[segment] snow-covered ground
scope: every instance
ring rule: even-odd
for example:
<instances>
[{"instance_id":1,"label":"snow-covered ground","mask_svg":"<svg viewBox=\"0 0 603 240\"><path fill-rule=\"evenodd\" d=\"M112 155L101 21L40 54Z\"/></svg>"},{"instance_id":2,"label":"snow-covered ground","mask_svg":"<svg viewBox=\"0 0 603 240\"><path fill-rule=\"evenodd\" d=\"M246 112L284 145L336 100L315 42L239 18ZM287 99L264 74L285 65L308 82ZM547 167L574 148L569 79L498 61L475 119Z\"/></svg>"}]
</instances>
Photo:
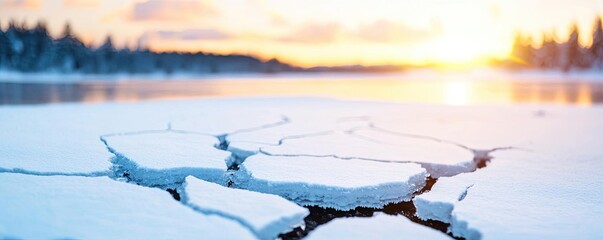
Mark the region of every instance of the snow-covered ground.
<instances>
[{"instance_id":1,"label":"snow-covered ground","mask_svg":"<svg viewBox=\"0 0 603 240\"><path fill-rule=\"evenodd\" d=\"M0 238L153 239L182 239L203 237L209 239L271 239L300 227L317 217L307 210L314 206L352 212L365 207L380 209L402 202L413 202L419 219L432 220L447 227L451 235L474 239L532 239L555 238L601 239L600 224L603 220L603 149L600 142L603 131L603 107L543 106L457 106L340 101L316 98L249 98L95 104L65 104L41 106L0 106ZM411 218L378 214L372 217L337 219L320 226L309 226L309 239L398 238L409 236L432 239L451 237L428 227L430 223Z\"/></svg>"}]
</instances>

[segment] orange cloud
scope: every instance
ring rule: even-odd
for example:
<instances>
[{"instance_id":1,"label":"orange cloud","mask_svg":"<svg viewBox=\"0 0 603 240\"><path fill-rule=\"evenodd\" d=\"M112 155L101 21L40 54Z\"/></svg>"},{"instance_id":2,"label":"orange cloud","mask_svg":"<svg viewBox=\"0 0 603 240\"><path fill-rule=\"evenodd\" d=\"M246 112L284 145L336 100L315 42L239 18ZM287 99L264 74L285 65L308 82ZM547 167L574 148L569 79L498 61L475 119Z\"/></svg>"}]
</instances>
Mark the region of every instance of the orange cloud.
<instances>
[{"instance_id":1,"label":"orange cloud","mask_svg":"<svg viewBox=\"0 0 603 240\"><path fill-rule=\"evenodd\" d=\"M1 5L2 7L11 8L34 9L37 9L41 7L41 2L38 0L4 0Z\"/></svg>"},{"instance_id":2,"label":"orange cloud","mask_svg":"<svg viewBox=\"0 0 603 240\"><path fill-rule=\"evenodd\" d=\"M333 22L327 23L307 23L300 26L287 35L278 40L285 42L302 43L310 43L314 44L321 43L327 43L336 41L338 37L342 31L342 28L340 24Z\"/></svg>"},{"instance_id":3,"label":"orange cloud","mask_svg":"<svg viewBox=\"0 0 603 240\"><path fill-rule=\"evenodd\" d=\"M100 4L100 0L63 0L63 5L66 7L75 7L73 8L82 7L95 7L99 5Z\"/></svg>"},{"instance_id":4,"label":"orange cloud","mask_svg":"<svg viewBox=\"0 0 603 240\"><path fill-rule=\"evenodd\" d=\"M155 43L163 41L192 41L207 40L211 41L218 40L225 40L232 39L233 36L218 30L214 29L186 29L188 30L176 31L163 30L153 31L147 31L139 37L138 42L141 46L150 46Z\"/></svg>"},{"instance_id":5,"label":"orange cloud","mask_svg":"<svg viewBox=\"0 0 603 240\"><path fill-rule=\"evenodd\" d=\"M154 39L163 39L186 40L221 40L230 39L231 37L230 35L215 29L186 29L188 30L176 31L148 31L143 34L141 38Z\"/></svg>"},{"instance_id":6,"label":"orange cloud","mask_svg":"<svg viewBox=\"0 0 603 240\"><path fill-rule=\"evenodd\" d=\"M131 10L129 18L135 21L188 21L215 14L215 10L205 2L189 0L149 0L147 1L135 3Z\"/></svg>"},{"instance_id":7,"label":"orange cloud","mask_svg":"<svg viewBox=\"0 0 603 240\"><path fill-rule=\"evenodd\" d=\"M385 20L379 20L369 24L360 26L356 35L359 39L371 42L407 43L408 44L416 43L428 40L439 35L439 28L431 29L433 28L427 29L414 28L403 24Z\"/></svg>"}]
</instances>

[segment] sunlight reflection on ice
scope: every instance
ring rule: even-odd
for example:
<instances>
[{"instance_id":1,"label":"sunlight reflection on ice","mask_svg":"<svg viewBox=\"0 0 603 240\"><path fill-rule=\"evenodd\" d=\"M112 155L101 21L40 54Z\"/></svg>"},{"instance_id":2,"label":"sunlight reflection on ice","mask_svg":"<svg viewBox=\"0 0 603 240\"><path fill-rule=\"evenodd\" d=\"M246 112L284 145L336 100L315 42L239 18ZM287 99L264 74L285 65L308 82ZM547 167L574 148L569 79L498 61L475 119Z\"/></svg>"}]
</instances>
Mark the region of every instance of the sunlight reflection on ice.
<instances>
[{"instance_id":1,"label":"sunlight reflection on ice","mask_svg":"<svg viewBox=\"0 0 603 240\"><path fill-rule=\"evenodd\" d=\"M484 104L510 104L514 103L574 105L585 106L603 102L603 82L571 81L556 80L546 81L496 80L478 81L461 78L445 78L437 80L392 79L384 78L343 78L327 79L318 77L314 78L269 77L271 78L239 78L212 80L208 79L194 80L146 80L100 81L85 81L70 83L34 83L0 82L0 104L26 104L68 102L105 102L109 101L126 102L160 99L183 99L217 97L247 97L300 96L331 97L343 99L406 102L435 103L453 105Z\"/></svg>"}]
</instances>

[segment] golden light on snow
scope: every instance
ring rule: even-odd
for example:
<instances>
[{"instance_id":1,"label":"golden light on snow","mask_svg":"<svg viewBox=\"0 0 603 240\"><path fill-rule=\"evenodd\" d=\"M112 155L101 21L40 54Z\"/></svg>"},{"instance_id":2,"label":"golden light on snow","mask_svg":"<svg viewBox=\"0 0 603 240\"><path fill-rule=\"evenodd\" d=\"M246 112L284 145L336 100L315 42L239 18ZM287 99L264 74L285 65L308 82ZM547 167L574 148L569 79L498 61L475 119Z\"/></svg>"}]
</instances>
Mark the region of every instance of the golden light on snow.
<instances>
[{"instance_id":1,"label":"golden light on snow","mask_svg":"<svg viewBox=\"0 0 603 240\"><path fill-rule=\"evenodd\" d=\"M447 83L445 89L444 101L446 104L453 105L463 105L468 103L469 101L469 94L470 90L468 84L464 82L453 82L451 83Z\"/></svg>"},{"instance_id":2,"label":"golden light on snow","mask_svg":"<svg viewBox=\"0 0 603 240\"><path fill-rule=\"evenodd\" d=\"M551 104L589 106L603 98L603 93L596 91L603 83L574 82L553 84L541 84L537 82L529 82L498 80L481 81L477 80L466 80L454 78L442 80L400 79L396 77L374 78L368 77L361 79L289 79L276 78L259 81L252 79L227 79L195 81L186 80L156 81L135 80L126 82L90 82L73 89L87 92L83 95L58 88L48 88L46 93L40 96L51 97L45 101L56 102L67 101L98 102L111 101L132 102L153 99L183 99L217 97L292 96L309 96L356 100L431 103L454 105L466 105L495 103L502 104L520 103L525 104ZM70 99L75 96L81 96L83 99ZM19 89L27 93L27 89Z\"/></svg>"},{"instance_id":3,"label":"golden light on snow","mask_svg":"<svg viewBox=\"0 0 603 240\"><path fill-rule=\"evenodd\" d=\"M576 104L580 106L591 106L593 103L591 86L585 83L581 83L578 87L578 92L577 90L578 95L576 100Z\"/></svg>"}]
</instances>

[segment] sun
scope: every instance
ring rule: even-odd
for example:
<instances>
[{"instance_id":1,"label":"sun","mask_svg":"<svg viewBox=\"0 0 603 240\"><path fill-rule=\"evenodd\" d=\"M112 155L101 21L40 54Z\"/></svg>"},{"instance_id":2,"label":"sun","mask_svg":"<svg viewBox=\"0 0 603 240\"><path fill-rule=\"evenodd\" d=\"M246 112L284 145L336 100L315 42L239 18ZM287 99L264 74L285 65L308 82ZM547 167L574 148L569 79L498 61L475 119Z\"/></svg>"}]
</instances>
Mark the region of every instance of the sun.
<instances>
[{"instance_id":1,"label":"sun","mask_svg":"<svg viewBox=\"0 0 603 240\"><path fill-rule=\"evenodd\" d=\"M483 52L482 46L480 46L474 42L472 42L468 39L464 39L460 37L444 37L436 40L433 44L434 52L434 57L436 61L444 63L463 63L473 61L480 57Z\"/></svg>"},{"instance_id":2,"label":"sun","mask_svg":"<svg viewBox=\"0 0 603 240\"><path fill-rule=\"evenodd\" d=\"M472 66L484 63L491 59L502 58L509 55L508 43L500 39L489 39L477 36L465 35L451 35L440 37L424 44L423 48L423 52L428 59L427 62L444 66L460 66L464 65L468 66Z\"/></svg>"}]
</instances>

